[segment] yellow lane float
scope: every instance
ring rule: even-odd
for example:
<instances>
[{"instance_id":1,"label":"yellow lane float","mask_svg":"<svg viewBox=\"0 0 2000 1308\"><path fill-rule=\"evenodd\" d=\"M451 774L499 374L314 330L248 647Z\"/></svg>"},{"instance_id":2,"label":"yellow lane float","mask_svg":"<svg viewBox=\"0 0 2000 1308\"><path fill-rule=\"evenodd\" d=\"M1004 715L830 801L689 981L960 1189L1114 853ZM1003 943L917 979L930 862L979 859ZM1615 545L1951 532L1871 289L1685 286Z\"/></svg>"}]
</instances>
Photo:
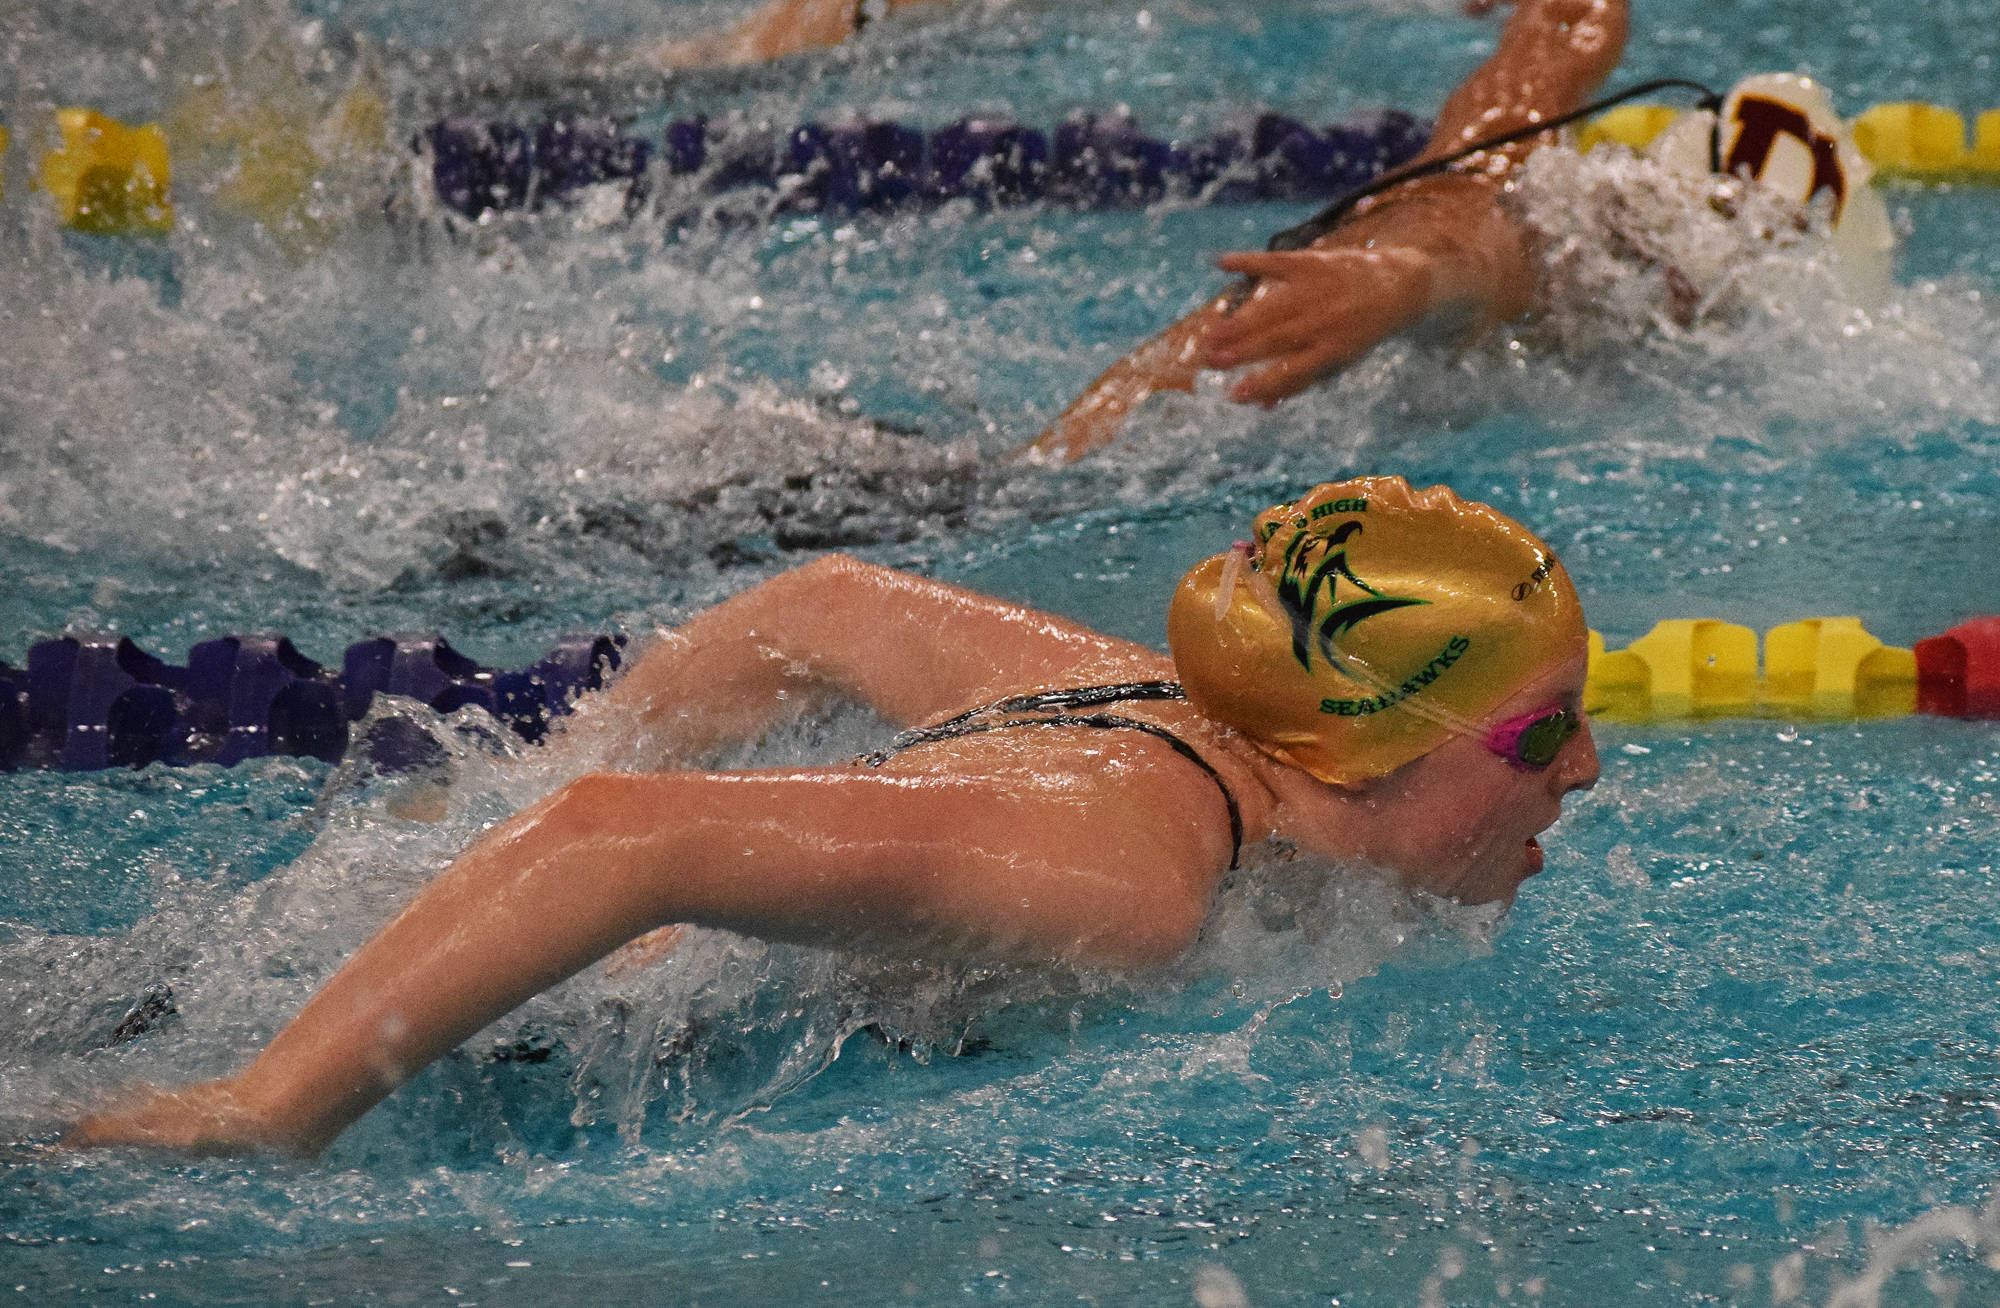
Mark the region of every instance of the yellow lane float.
<instances>
[{"instance_id":1,"label":"yellow lane float","mask_svg":"<svg viewBox=\"0 0 2000 1308\"><path fill-rule=\"evenodd\" d=\"M1853 122L1858 145L1883 170L1924 180L2000 175L2000 110L1990 110L1977 117L1972 145L1968 146L1965 119L1955 111L1920 102L1900 102L1874 106Z\"/></svg>"},{"instance_id":2,"label":"yellow lane float","mask_svg":"<svg viewBox=\"0 0 2000 1308\"><path fill-rule=\"evenodd\" d=\"M1916 711L1917 663L1913 650L1889 646L1865 630L1857 617L1807 619L1773 628L1764 639L1763 702L1768 710L1792 716L1828 718L1858 717L1869 718L1909 715Z\"/></svg>"},{"instance_id":3,"label":"yellow lane float","mask_svg":"<svg viewBox=\"0 0 2000 1308\"><path fill-rule=\"evenodd\" d=\"M1593 638L1585 704L1588 711L1607 718L1631 721L1746 715L1756 707L1757 638L1749 628L1712 619L1676 619L1661 622L1624 650L1605 652L1601 637Z\"/></svg>"},{"instance_id":4,"label":"yellow lane float","mask_svg":"<svg viewBox=\"0 0 2000 1308\"><path fill-rule=\"evenodd\" d=\"M1668 105L1634 103L1619 106L1584 122L1576 131L1576 147L1584 153L1601 144L1612 143L1622 145L1636 152L1645 150L1679 116L1680 110Z\"/></svg>"},{"instance_id":5,"label":"yellow lane float","mask_svg":"<svg viewBox=\"0 0 2000 1308\"><path fill-rule=\"evenodd\" d=\"M1854 140L1863 156L1883 175L1925 181L2000 181L2000 109L1991 109L1976 115L1969 143L1966 117L1954 110L1925 102L1907 101L1873 105L1850 122ZM1585 122L1577 130L1577 148L1585 151L1610 142L1639 152L1648 148L1682 113L1670 105L1625 104Z\"/></svg>"},{"instance_id":6,"label":"yellow lane float","mask_svg":"<svg viewBox=\"0 0 2000 1308\"><path fill-rule=\"evenodd\" d=\"M1804 619L1774 628L1763 637L1761 672L1758 636L1748 627L1713 619L1667 619L1622 650L1607 650L1601 634L1591 632L1585 710L1609 720L1635 722L1741 716L1838 719L1901 716L1917 711L1918 664L1914 651L1885 645L1852 617Z\"/></svg>"},{"instance_id":7,"label":"yellow lane float","mask_svg":"<svg viewBox=\"0 0 2000 1308\"><path fill-rule=\"evenodd\" d=\"M71 107L56 112L63 145L43 156L39 182L54 198L62 222L77 230L101 234L159 235L171 232L175 215L169 195L171 173L166 138L156 123L133 127L88 109Z\"/></svg>"}]
</instances>

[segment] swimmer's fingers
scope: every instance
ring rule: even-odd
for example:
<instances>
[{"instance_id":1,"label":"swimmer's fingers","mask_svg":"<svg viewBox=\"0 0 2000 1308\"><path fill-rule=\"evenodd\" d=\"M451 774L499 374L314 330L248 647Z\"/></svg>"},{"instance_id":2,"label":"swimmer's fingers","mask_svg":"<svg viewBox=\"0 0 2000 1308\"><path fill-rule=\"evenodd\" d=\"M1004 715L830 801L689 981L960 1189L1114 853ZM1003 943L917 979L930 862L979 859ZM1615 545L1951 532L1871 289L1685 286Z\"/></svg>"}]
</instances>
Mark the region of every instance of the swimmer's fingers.
<instances>
[{"instance_id":1,"label":"swimmer's fingers","mask_svg":"<svg viewBox=\"0 0 2000 1308\"><path fill-rule=\"evenodd\" d=\"M1242 376L1231 387L1230 396L1235 402L1268 407L1303 391L1330 373L1353 361L1367 350L1318 345L1290 351Z\"/></svg>"},{"instance_id":2,"label":"swimmer's fingers","mask_svg":"<svg viewBox=\"0 0 2000 1308\"><path fill-rule=\"evenodd\" d=\"M1229 354L1230 366L1257 365L1255 370L1238 379L1230 390L1236 402L1270 405L1295 394L1361 357L1402 324L1398 321L1382 319L1354 306L1347 314L1291 324L1266 336L1261 348L1242 347Z\"/></svg>"},{"instance_id":3,"label":"swimmer's fingers","mask_svg":"<svg viewBox=\"0 0 2000 1308\"><path fill-rule=\"evenodd\" d=\"M1203 336L1201 362L1207 368L1226 369L1253 363L1308 346L1326 330L1320 306L1313 304L1294 286L1266 280L1231 316L1211 319Z\"/></svg>"},{"instance_id":4,"label":"swimmer's fingers","mask_svg":"<svg viewBox=\"0 0 2000 1308\"><path fill-rule=\"evenodd\" d=\"M1264 365L1234 382L1230 398L1240 403L1271 405L1291 396L1362 358L1374 347L1421 316L1402 305L1387 306L1352 304L1347 312L1319 320L1319 330L1293 346L1244 360Z\"/></svg>"},{"instance_id":5,"label":"swimmer's fingers","mask_svg":"<svg viewBox=\"0 0 2000 1308\"><path fill-rule=\"evenodd\" d=\"M1301 268L1331 252L1325 250L1306 249L1302 250L1230 252L1219 257L1216 265L1223 270L1257 279L1270 278L1283 278L1297 275Z\"/></svg>"},{"instance_id":6,"label":"swimmer's fingers","mask_svg":"<svg viewBox=\"0 0 2000 1308\"><path fill-rule=\"evenodd\" d=\"M1204 342L1204 364L1216 368L1265 365L1238 381L1231 394L1241 402L1269 404L1298 392L1322 376L1357 359L1384 338L1420 319L1429 308L1433 281L1431 261L1421 252L1394 247L1371 249L1319 249L1226 256L1223 267L1259 278L1256 288L1233 314L1211 323Z\"/></svg>"},{"instance_id":7,"label":"swimmer's fingers","mask_svg":"<svg viewBox=\"0 0 2000 1308\"><path fill-rule=\"evenodd\" d=\"M1245 272L1257 278L1254 290L1229 314L1212 316L1204 330L1202 360L1205 367L1225 369L1269 360L1306 349L1331 334L1345 334L1356 311L1366 314L1372 298L1394 296L1398 289L1372 273L1369 256L1338 250L1226 256L1222 263L1228 270Z\"/></svg>"}]
</instances>

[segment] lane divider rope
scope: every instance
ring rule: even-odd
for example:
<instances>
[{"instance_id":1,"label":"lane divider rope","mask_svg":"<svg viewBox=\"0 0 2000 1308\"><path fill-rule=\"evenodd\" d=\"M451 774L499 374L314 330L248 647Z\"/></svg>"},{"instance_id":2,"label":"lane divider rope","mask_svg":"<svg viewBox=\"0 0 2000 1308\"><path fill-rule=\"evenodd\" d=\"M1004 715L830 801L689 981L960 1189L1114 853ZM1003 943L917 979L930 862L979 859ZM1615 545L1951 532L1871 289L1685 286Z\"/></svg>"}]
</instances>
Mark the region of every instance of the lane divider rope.
<instances>
[{"instance_id":1,"label":"lane divider rope","mask_svg":"<svg viewBox=\"0 0 2000 1308\"><path fill-rule=\"evenodd\" d=\"M338 760L348 751L352 726L367 714L377 695L408 696L443 714L476 705L528 741L541 740L554 718L569 712L577 696L600 687L620 662L624 636L588 634L566 638L528 668L510 671L483 666L436 635L379 636L348 645L338 669L314 662L282 635L231 635L194 645L184 665L171 664L118 634L75 633L31 645L22 670L0 662L0 769L31 767L84 770L153 764L233 763L276 753Z\"/></svg>"},{"instance_id":2,"label":"lane divider rope","mask_svg":"<svg viewBox=\"0 0 2000 1308\"><path fill-rule=\"evenodd\" d=\"M702 195L761 188L778 196L766 215L933 207L961 197L988 207L1053 201L1084 208L1136 207L1172 197L1216 203L1336 198L1416 156L1428 137L1428 123L1393 109L1370 119L1319 128L1275 112L1200 138L1149 137L1128 113L1078 113L1047 131L1000 117L970 117L931 129L888 120L809 122L787 129L699 116L675 120L656 133L640 133L604 117L555 117L528 123L456 117L432 123L413 138L438 202L470 219L565 202L589 187L618 187L628 212L639 207L660 179L688 178ZM57 110L60 145L42 154L35 178L66 226L92 233L158 237L173 230L172 169L168 136L158 123L126 124L85 107ZM2000 108L1980 112L1971 122L1957 110L1917 100L1874 105L1852 120L1857 144L1884 178L1930 182L2000 183ZM1627 104L1590 120L1576 131L1580 149L1608 142L1642 149L1682 111L1660 104ZM320 147L304 140L286 155L289 168L310 167ZM0 153L8 149L8 131L0 126Z\"/></svg>"},{"instance_id":3,"label":"lane divider rope","mask_svg":"<svg viewBox=\"0 0 2000 1308\"><path fill-rule=\"evenodd\" d=\"M2000 616L1975 617L1907 649L1887 645L1864 629L1859 619L1851 616L1807 619L1774 627L1760 640L1749 627L1714 619L1665 620L1623 649L1607 650L1602 635L1592 631L1584 706L1591 714L1613 721L1634 722L1751 716L1809 719L1881 718L1919 713L1960 718L2000 718Z\"/></svg>"},{"instance_id":4,"label":"lane divider rope","mask_svg":"<svg viewBox=\"0 0 2000 1308\"><path fill-rule=\"evenodd\" d=\"M232 635L194 645L184 665L172 664L117 634L74 633L30 646L24 669L0 663L0 769L31 767L83 770L152 764L222 764L279 753L339 760L349 749L352 726L367 715L377 695L407 696L443 714L473 704L527 740L538 741L579 695L601 687L622 658L623 636L595 634L568 637L528 668L510 671L483 666L436 635L378 636L348 645L338 670L306 657L283 635ZM1907 649L1884 645L1853 617L1811 618L1772 628L1761 641L1749 627L1713 619L1665 620L1625 648L1609 651L1601 634L1592 631L1584 708L1605 720L1637 723L1754 716L1804 720L1867 719L1919 714L1972 719L2000 719L2000 616L1975 617Z\"/></svg>"}]
</instances>

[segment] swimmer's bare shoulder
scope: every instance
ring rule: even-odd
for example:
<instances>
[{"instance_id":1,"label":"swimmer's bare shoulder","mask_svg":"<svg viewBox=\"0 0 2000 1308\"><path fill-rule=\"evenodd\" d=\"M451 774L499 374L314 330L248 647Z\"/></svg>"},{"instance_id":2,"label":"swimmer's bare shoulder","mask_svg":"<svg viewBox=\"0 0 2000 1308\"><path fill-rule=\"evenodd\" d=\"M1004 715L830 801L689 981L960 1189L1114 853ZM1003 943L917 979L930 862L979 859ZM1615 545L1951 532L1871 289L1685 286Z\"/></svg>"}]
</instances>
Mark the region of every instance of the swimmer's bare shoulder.
<instances>
[{"instance_id":1,"label":"swimmer's bare shoulder","mask_svg":"<svg viewBox=\"0 0 2000 1308\"><path fill-rule=\"evenodd\" d=\"M1157 651L1092 630L1068 619L920 576L834 553L790 570L719 604L658 637L623 678L588 704L588 717L637 722L654 738L659 762L684 765L727 741L753 739L782 720L838 699L861 704L899 728L918 725L1004 696L1066 686L1171 677L1171 661Z\"/></svg>"},{"instance_id":2,"label":"swimmer's bare shoulder","mask_svg":"<svg viewBox=\"0 0 2000 1308\"><path fill-rule=\"evenodd\" d=\"M1231 853L1230 821L1212 783L1152 736L1056 729L965 738L910 751L891 767L589 773L489 831L359 950L240 1076L172 1091L147 1091L79 1122L71 1143L156 1145L191 1152L318 1151L407 1076L529 997L664 924L692 923L784 942L846 949L1128 970L1158 967L1191 945ZM979 704L984 696L1103 680L1154 679L1169 669L1164 656L1048 614L837 556L779 576L707 611L664 638L602 702L693 749L749 737L828 692L864 701L895 723L916 723ZM1243 763L1222 759L1241 785Z\"/></svg>"}]
</instances>

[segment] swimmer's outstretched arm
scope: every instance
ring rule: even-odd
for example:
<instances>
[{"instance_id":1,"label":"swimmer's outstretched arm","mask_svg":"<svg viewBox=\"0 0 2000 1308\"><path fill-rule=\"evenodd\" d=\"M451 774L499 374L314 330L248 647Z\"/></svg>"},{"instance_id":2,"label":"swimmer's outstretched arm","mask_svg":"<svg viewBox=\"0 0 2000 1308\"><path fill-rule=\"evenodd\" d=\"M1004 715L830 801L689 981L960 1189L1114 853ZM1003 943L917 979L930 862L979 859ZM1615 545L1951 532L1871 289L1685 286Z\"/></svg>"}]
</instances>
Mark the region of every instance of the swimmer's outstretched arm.
<instances>
[{"instance_id":1,"label":"swimmer's outstretched arm","mask_svg":"<svg viewBox=\"0 0 2000 1308\"><path fill-rule=\"evenodd\" d=\"M1135 967L1166 961L1193 940L1231 844L1207 780L1185 766L1104 768L1057 755L1021 761L1014 772L939 767L920 776L855 770L624 773L587 775L489 832L359 951L241 1076L167 1092L153 1091L80 1123L70 1137L76 1145L145 1144L201 1152L316 1151L418 1069L528 998L641 935L673 922L711 926L789 942ZM1163 675L1161 655L1033 610L833 555L777 577L703 613L665 638L586 711L639 717L677 753L699 753L767 726L787 709L833 691L864 700L895 722L916 722L991 696L1043 686Z\"/></svg>"},{"instance_id":2,"label":"swimmer's outstretched arm","mask_svg":"<svg viewBox=\"0 0 2000 1308\"><path fill-rule=\"evenodd\" d=\"M1234 399L1272 404L1364 354L1386 337L1438 313L1453 312L1504 319L1524 312L1532 299L1533 275L1525 234L1498 205L1501 175L1536 144L1532 141L1468 161L1468 172L1414 180L1356 208L1356 216L1302 251L1226 255L1222 268L1258 278L1254 291L1232 311L1227 297L1211 301L1113 365L1065 410L1031 447L1038 456L1068 462L1114 439L1127 414L1157 390L1191 390L1201 369L1264 364L1235 387ZM1493 55L1448 98L1420 161L1444 156L1470 143L1556 116L1577 107L1618 61L1627 31L1626 0L1521 0Z\"/></svg>"},{"instance_id":3,"label":"swimmer's outstretched arm","mask_svg":"<svg viewBox=\"0 0 2000 1308\"><path fill-rule=\"evenodd\" d=\"M651 750L644 764L693 762L734 744L756 739L773 727L836 698L865 705L900 728L1023 690L1158 676L1159 654L1075 623L958 587L836 554L794 568L706 610L657 640L611 688L585 702L580 717L639 722Z\"/></svg>"},{"instance_id":4,"label":"swimmer's outstretched arm","mask_svg":"<svg viewBox=\"0 0 2000 1308\"><path fill-rule=\"evenodd\" d=\"M239 1076L173 1091L149 1091L79 1123L66 1142L86 1146L137 1144L211 1154L267 1149L312 1155L410 1076L525 1000L663 922L689 922L809 945L911 949L935 957L985 956L1130 968L1162 963L1192 943L1229 850L1227 831L1191 769L1136 767L1121 778L1112 803L1097 772L903 775L860 770L589 775L492 830L368 942Z\"/></svg>"}]
</instances>

